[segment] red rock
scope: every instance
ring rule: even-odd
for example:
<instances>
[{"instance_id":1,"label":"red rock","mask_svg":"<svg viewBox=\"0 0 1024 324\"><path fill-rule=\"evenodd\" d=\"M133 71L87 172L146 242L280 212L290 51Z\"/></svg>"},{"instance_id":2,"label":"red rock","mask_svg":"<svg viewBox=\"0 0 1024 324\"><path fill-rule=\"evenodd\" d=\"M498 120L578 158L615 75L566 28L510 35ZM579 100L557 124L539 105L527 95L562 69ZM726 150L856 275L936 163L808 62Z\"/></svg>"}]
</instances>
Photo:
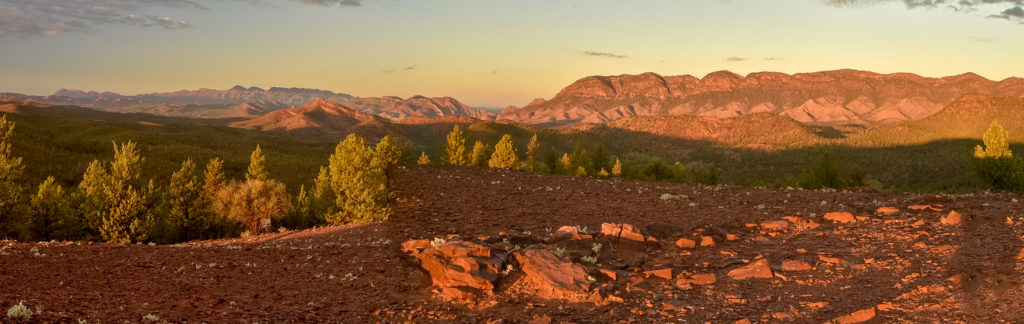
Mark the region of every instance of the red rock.
<instances>
[{"instance_id":1,"label":"red rock","mask_svg":"<svg viewBox=\"0 0 1024 324\"><path fill-rule=\"evenodd\" d=\"M892 207L881 207L876 210L876 214L883 215L891 215L896 214L900 211L896 208Z\"/></svg>"},{"instance_id":2,"label":"red rock","mask_svg":"<svg viewBox=\"0 0 1024 324\"><path fill-rule=\"evenodd\" d=\"M819 259L824 262L832 264L839 264L843 262L842 258L828 257L821 255L819 255Z\"/></svg>"},{"instance_id":3,"label":"red rock","mask_svg":"<svg viewBox=\"0 0 1024 324\"><path fill-rule=\"evenodd\" d=\"M534 285L540 297L551 297L555 298L566 297L585 292L589 289L590 283L584 266L577 264L558 256L552 252L544 249L532 248L514 252L512 257L519 263L525 279Z\"/></svg>"},{"instance_id":4,"label":"red rock","mask_svg":"<svg viewBox=\"0 0 1024 324\"><path fill-rule=\"evenodd\" d=\"M955 225L959 224L962 220L962 215L959 213L955 211L950 211L950 213L940 219L940 223L943 225Z\"/></svg>"},{"instance_id":5,"label":"red rock","mask_svg":"<svg viewBox=\"0 0 1024 324\"><path fill-rule=\"evenodd\" d=\"M419 260L420 264L430 275L434 286L442 288L458 288L454 290L448 289L448 294L442 289L442 293L446 295L454 295L460 298L465 296L466 289L484 291L492 291L506 258L504 253L485 244L466 241L449 242L437 248L433 247L428 240L405 241L402 245L404 251Z\"/></svg>"},{"instance_id":6,"label":"red rock","mask_svg":"<svg viewBox=\"0 0 1024 324\"><path fill-rule=\"evenodd\" d=\"M850 314L845 315L832 320L831 323L840 324L849 324L862 323L868 321L872 319L876 316L876 312L874 307L871 308L857 311Z\"/></svg>"},{"instance_id":7,"label":"red rock","mask_svg":"<svg viewBox=\"0 0 1024 324\"><path fill-rule=\"evenodd\" d=\"M762 230L775 231L782 231L786 229L790 226L789 222L778 220L774 221L767 221L760 223L760 227Z\"/></svg>"},{"instance_id":8,"label":"red rock","mask_svg":"<svg viewBox=\"0 0 1024 324\"><path fill-rule=\"evenodd\" d=\"M613 281L617 280L618 276L618 272L614 271L615 270L604 269L600 269L599 272Z\"/></svg>"},{"instance_id":9,"label":"red rock","mask_svg":"<svg viewBox=\"0 0 1024 324\"><path fill-rule=\"evenodd\" d=\"M695 247L696 246L696 242L694 240L685 238L679 238L675 243L676 246L680 248L687 249L691 249Z\"/></svg>"},{"instance_id":10,"label":"red rock","mask_svg":"<svg viewBox=\"0 0 1024 324\"><path fill-rule=\"evenodd\" d=\"M717 281L715 274L707 273L700 274L686 275L680 276L677 281L677 285L691 284L696 285L708 285L715 284Z\"/></svg>"},{"instance_id":11,"label":"red rock","mask_svg":"<svg viewBox=\"0 0 1024 324\"><path fill-rule=\"evenodd\" d=\"M661 269L645 271L644 274L646 278L654 277L669 280L672 278L672 268L665 268Z\"/></svg>"},{"instance_id":12,"label":"red rock","mask_svg":"<svg viewBox=\"0 0 1024 324\"><path fill-rule=\"evenodd\" d=\"M841 223L852 223L856 222L856 219L852 213L848 212L830 212L825 215L824 218L831 221Z\"/></svg>"},{"instance_id":13,"label":"red rock","mask_svg":"<svg viewBox=\"0 0 1024 324\"><path fill-rule=\"evenodd\" d=\"M546 315L544 315L536 317L529 322L529 324L549 324L553 323L553 319Z\"/></svg>"},{"instance_id":14,"label":"red rock","mask_svg":"<svg viewBox=\"0 0 1024 324\"><path fill-rule=\"evenodd\" d=\"M908 206L908 209L916 211L921 211L931 209L931 206L929 205L912 205Z\"/></svg>"},{"instance_id":15,"label":"red rock","mask_svg":"<svg viewBox=\"0 0 1024 324\"><path fill-rule=\"evenodd\" d=\"M710 236L702 236L700 246L704 247L708 247L716 245L715 244L714 238Z\"/></svg>"},{"instance_id":16,"label":"red rock","mask_svg":"<svg viewBox=\"0 0 1024 324\"><path fill-rule=\"evenodd\" d=\"M653 237L645 235L637 228L633 225L627 224L603 223L602 226L602 235L613 237L623 240L628 240L642 243L647 242L657 242L657 240Z\"/></svg>"},{"instance_id":17,"label":"red rock","mask_svg":"<svg viewBox=\"0 0 1024 324\"><path fill-rule=\"evenodd\" d=\"M751 324L752 322L747 318L742 318L742 319L735 321L734 324Z\"/></svg>"},{"instance_id":18,"label":"red rock","mask_svg":"<svg viewBox=\"0 0 1024 324\"><path fill-rule=\"evenodd\" d=\"M889 311L893 309L894 307L892 303L890 302L885 302L876 306L877 311Z\"/></svg>"},{"instance_id":19,"label":"red rock","mask_svg":"<svg viewBox=\"0 0 1024 324\"><path fill-rule=\"evenodd\" d=\"M743 266L732 270L727 273L729 277L735 280L758 279L771 279L773 276L767 260L763 258L759 258Z\"/></svg>"},{"instance_id":20,"label":"red rock","mask_svg":"<svg viewBox=\"0 0 1024 324\"><path fill-rule=\"evenodd\" d=\"M808 263L800 260L784 260L781 265L781 269L784 271L804 271L811 270L812 266Z\"/></svg>"},{"instance_id":21,"label":"red rock","mask_svg":"<svg viewBox=\"0 0 1024 324\"><path fill-rule=\"evenodd\" d=\"M740 238L738 235L734 234L727 234L726 236L726 240L729 241L736 241L740 239Z\"/></svg>"},{"instance_id":22,"label":"red rock","mask_svg":"<svg viewBox=\"0 0 1024 324\"><path fill-rule=\"evenodd\" d=\"M553 235L553 239L560 240L579 240L590 239L593 237L590 235L580 233L577 227L573 226L561 226Z\"/></svg>"}]
</instances>

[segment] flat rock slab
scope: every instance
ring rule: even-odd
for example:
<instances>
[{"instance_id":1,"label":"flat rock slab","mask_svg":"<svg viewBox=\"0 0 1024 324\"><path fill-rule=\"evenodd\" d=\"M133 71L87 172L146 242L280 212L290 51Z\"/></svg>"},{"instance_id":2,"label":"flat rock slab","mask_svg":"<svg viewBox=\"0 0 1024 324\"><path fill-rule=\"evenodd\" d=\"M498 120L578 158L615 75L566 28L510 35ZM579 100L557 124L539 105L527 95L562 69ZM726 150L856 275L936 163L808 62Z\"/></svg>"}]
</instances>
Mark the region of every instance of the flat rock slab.
<instances>
[{"instance_id":1,"label":"flat rock slab","mask_svg":"<svg viewBox=\"0 0 1024 324\"><path fill-rule=\"evenodd\" d=\"M656 243L657 239L651 236L643 234L636 226L629 224L603 223L601 227L601 234L605 236L617 238L621 240L627 240L642 243L648 242L652 243Z\"/></svg>"},{"instance_id":2,"label":"flat rock slab","mask_svg":"<svg viewBox=\"0 0 1024 324\"><path fill-rule=\"evenodd\" d=\"M769 279L774 278L767 259L760 258L752 261L746 265L739 267L728 272L729 277L734 280L761 279Z\"/></svg>"},{"instance_id":3,"label":"flat rock slab","mask_svg":"<svg viewBox=\"0 0 1024 324\"><path fill-rule=\"evenodd\" d=\"M584 293L588 291L590 284L585 267L565 259L545 249L532 248L513 252L513 258L519 263L525 279L537 288L537 296L551 298L562 298Z\"/></svg>"},{"instance_id":4,"label":"flat rock slab","mask_svg":"<svg viewBox=\"0 0 1024 324\"><path fill-rule=\"evenodd\" d=\"M430 274L434 286L441 288L457 288L461 291L471 290L492 291L507 258L504 252L485 244L466 241L449 242L436 248L426 240L414 240L403 243L403 250L420 261L420 266ZM445 291L457 291L453 289L441 289ZM459 295L452 297L463 298Z\"/></svg>"}]
</instances>

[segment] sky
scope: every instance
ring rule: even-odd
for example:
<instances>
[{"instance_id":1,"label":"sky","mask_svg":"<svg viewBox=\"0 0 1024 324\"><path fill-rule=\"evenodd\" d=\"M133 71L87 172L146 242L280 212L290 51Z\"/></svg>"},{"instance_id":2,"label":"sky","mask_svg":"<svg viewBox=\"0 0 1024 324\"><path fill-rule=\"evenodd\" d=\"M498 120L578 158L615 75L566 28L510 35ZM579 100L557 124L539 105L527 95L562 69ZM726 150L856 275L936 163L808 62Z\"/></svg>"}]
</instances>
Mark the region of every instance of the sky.
<instances>
[{"instance_id":1,"label":"sky","mask_svg":"<svg viewBox=\"0 0 1024 324\"><path fill-rule=\"evenodd\" d=\"M614 75L653 72L665 75L703 75L723 69L742 74L764 71L795 73L851 68L885 73L908 72L937 77L973 72L993 80L1024 76L1024 0L507 0L0 0L0 91L44 95L65 88L134 94L204 88L225 89L235 86L316 88L362 96L451 96L474 107L522 106L535 98L549 98L574 81L590 75Z\"/></svg>"}]
</instances>

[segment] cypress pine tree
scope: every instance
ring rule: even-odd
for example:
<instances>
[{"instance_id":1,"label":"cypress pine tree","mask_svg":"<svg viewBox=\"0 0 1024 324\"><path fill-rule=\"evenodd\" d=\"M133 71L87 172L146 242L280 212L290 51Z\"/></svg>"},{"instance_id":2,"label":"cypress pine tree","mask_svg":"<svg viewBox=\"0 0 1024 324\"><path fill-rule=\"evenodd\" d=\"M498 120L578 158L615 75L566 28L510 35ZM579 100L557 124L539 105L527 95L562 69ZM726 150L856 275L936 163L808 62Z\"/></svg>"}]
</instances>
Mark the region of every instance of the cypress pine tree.
<instances>
[{"instance_id":1,"label":"cypress pine tree","mask_svg":"<svg viewBox=\"0 0 1024 324\"><path fill-rule=\"evenodd\" d=\"M257 145L256 149L252 153L250 159L250 164L246 176L246 180L257 180L264 181L268 179L269 175L266 169L266 162L265 157L262 152L260 145Z\"/></svg>"},{"instance_id":2,"label":"cypress pine tree","mask_svg":"<svg viewBox=\"0 0 1024 324\"><path fill-rule=\"evenodd\" d=\"M18 221L18 215L16 208L21 202L21 195L22 189L18 182L22 175L24 169L21 157L14 157L12 154L12 139L15 123L7 120L7 116L4 115L0 117L0 238L7 237L14 238L15 225Z\"/></svg>"},{"instance_id":3,"label":"cypress pine tree","mask_svg":"<svg viewBox=\"0 0 1024 324\"><path fill-rule=\"evenodd\" d=\"M471 160L470 164L474 166L487 166L488 158L491 153L486 145L485 145L480 141L476 141L473 146L471 156Z\"/></svg>"},{"instance_id":4,"label":"cypress pine tree","mask_svg":"<svg viewBox=\"0 0 1024 324\"><path fill-rule=\"evenodd\" d=\"M622 165L620 159L617 158L614 165L612 168L611 176L618 177L622 176Z\"/></svg>"},{"instance_id":5,"label":"cypress pine tree","mask_svg":"<svg viewBox=\"0 0 1024 324\"><path fill-rule=\"evenodd\" d=\"M71 209L63 188L54 179L51 175L40 185L36 194L31 197L29 205L29 219L31 226L32 239L46 241L53 239L69 239L75 234L70 232L75 230L74 223L71 213Z\"/></svg>"},{"instance_id":6,"label":"cypress pine tree","mask_svg":"<svg viewBox=\"0 0 1024 324\"><path fill-rule=\"evenodd\" d=\"M209 219L209 208L206 203L204 190L195 173L195 164L189 159L182 163L181 168L172 174L166 194L167 210L167 219L174 227L178 235L177 239L186 241L205 237Z\"/></svg>"},{"instance_id":7,"label":"cypress pine tree","mask_svg":"<svg viewBox=\"0 0 1024 324\"><path fill-rule=\"evenodd\" d=\"M146 239L150 221L148 213L150 206L150 195L155 189L151 180L148 185L144 185L140 178L143 160L133 142L130 141L119 146L114 143L114 160L110 162L109 170L98 161L94 161L87 169L79 188L86 198L83 208L89 227L99 234L102 239L112 242L125 243L142 241Z\"/></svg>"},{"instance_id":8,"label":"cypress pine tree","mask_svg":"<svg viewBox=\"0 0 1024 324\"><path fill-rule=\"evenodd\" d=\"M527 170L532 171L536 171L536 160L538 152L539 146L538 137L536 132L531 138L528 144L527 149L527 155L526 166Z\"/></svg>"},{"instance_id":9,"label":"cypress pine tree","mask_svg":"<svg viewBox=\"0 0 1024 324\"><path fill-rule=\"evenodd\" d=\"M417 163L420 165L426 165L431 163L429 156L424 152L421 152L421 156L418 158Z\"/></svg>"},{"instance_id":10,"label":"cypress pine tree","mask_svg":"<svg viewBox=\"0 0 1024 324\"><path fill-rule=\"evenodd\" d=\"M519 159L511 137L509 134L505 134L495 146L495 150L490 159L488 165L493 168L516 168L519 163Z\"/></svg>"},{"instance_id":11,"label":"cypress pine tree","mask_svg":"<svg viewBox=\"0 0 1024 324\"><path fill-rule=\"evenodd\" d=\"M467 165L466 140L457 124L447 136L447 141L442 161L445 163L453 165Z\"/></svg>"},{"instance_id":12,"label":"cypress pine tree","mask_svg":"<svg viewBox=\"0 0 1024 324\"><path fill-rule=\"evenodd\" d=\"M204 181L203 190L207 199L212 200L216 196L218 191L225 185L225 177L223 173L223 161L218 158L215 158L210 160L206 167L204 174Z\"/></svg>"},{"instance_id":13,"label":"cypress pine tree","mask_svg":"<svg viewBox=\"0 0 1024 324\"><path fill-rule=\"evenodd\" d=\"M335 212L327 216L326 220L332 224L342 224L350 222L365 222L385 220L391 212L387 200L388 194L386 184L387 180L384 170L384 165L380 163L380 158L377 153L366 145L364 139L353 134L349 134L335 149L335 153L331 155L329 163L331 186L337 196Z\"/></svg>"}]
</instances>

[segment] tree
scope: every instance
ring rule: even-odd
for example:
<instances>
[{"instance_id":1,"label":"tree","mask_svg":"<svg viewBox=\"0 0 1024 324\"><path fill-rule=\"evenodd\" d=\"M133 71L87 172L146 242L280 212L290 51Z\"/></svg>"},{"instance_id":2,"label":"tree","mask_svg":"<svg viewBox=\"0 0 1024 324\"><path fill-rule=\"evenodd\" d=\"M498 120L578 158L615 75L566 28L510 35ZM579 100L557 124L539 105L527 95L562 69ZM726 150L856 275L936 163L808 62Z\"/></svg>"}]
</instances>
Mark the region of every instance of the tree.
<instances>
[{"instance_id":1,"label":"tree","mask_svg":"<svg viewBox=\"0 0 1024 324\"><path fill-rule=\"evenodd\" d=\"M252 153L250 159L250 164L246 176L246 180L257 180L264 181L268 179L269 175L266 170L266 162L265 157L262 152L260 145L257 145L256 149Z\"/></svg>"},{"instance_id":2,"label":"tree","mask_svg":"<svg viewBox=\"0 0 1024 324\"><path fill-rule=\"evenodd\" d=\"M517 167L519 163L519 159L510 134L505 134L495 146L495 150L490 159L488 165L493 168L513 168Z\"/></svg>"},{"instance_id":3,"label":"tree","mask_svg":"<svg viewBox=\"0 0 1024 324\"><path fill-rule=\"evenodd\" d=\"M463 134L458 125L457 124L447 136L447 143L444 151L443 162L453 165L467 165L466 146L466 140L463 135Z\"/></svg>"},{"instance_id":4,"label":"tree","mask_svg":"<svg viewBox=\"0 0 1024 324\"><path fill-rule=\"evenodd\" d=\"M336 148L329 161L330 179L332 189L337 194L334 213L326 215L327 222L333 224L342 224L352 222L366 222L386 220L391 211L388 205L387 179L384 170L387 166L383 163L377 153L366 145L363 138L350 134Z\"/></svg>"},{"instance_id":5,"label":"tree","mask_svg":"<svg viewBox=\"0 0 1024 324\"><path fill-rule=\"evenodd\" d=\"M569 174L572 170L572 162L571 158L568 153L564 153L559 162L560 163L559 168L561 171L561 173Z\"/></svg>"},{"instance_id":6,"label":"tree","mask_svg":"<svg viewBox=\"0 0 1024 324\"><path fill-rule=\"evenodd\" d=\"M421 156L418 158L417 163L417 164L422 165L426 165L431 163L429 156L424 152L421 152Z\"/></svg>"},{"instance_id":7,"label":"tree","mask_svg":"<svg viewBox=\"0 0 1024 324\"><path fill-rule=\"evenodd\" d=\"M148 212L151 206L150 195L155 190L152 180L145 186L140 178L143 159L132 141L119 146L114 142L114 158L106 168L97 160L92 162L87 169L79 186L85 198L82 208L89 228L98 233L101 238L107 241L120 243L137 242L147 239L150 218Z\"/></svg>"},{"instance_id":8,"label":"tree","mask_svg":"<svg viewBox=\"0 0 1024 324\"><path fill-rule=\"evenodd\" d=\"M972 166L978 176L995 189L1016 191L1024 190L1024 162L1019 158L1014 158L1009 147L1009 133L994 120L983 136L984 148L980 145L975 147L972 162Z\"/></svg>"},{"instance_id":9,"label":"tree","mask_svg":"<svg viewBox=\"0 0 1024 324\"><path fill-rule=\"evenodd\" d=\"M176 239L186 241L204 237L209 223L211 214L210 203L205 196L204 189L195 174L195 165L190 158L182 163L182 167L171 175L170 182L166 192L167 218L178 234Z\"/></svg>"},{"instance_id":10,"label":"tree","mask_svg":"<svg viewBox=\"0 0 1024 324\"><path fill-rule=\"evenodd\" d=\"M532 171L536 171L536 160L538 152L539 146L538 137L536 132L531 138L528 144L527 149L527 155L526 166L527 170Z\"/></svg>"},{"instance_id":11,"label":"tree","mask_svg":"<svg viewBox=\"0 0 1024 324\"><path fill-rule=\"evenodd\" d=\"M210 160L206 167L204 174L204 182L203 191L207 198L212 201L219 191L221 187L225 185L225 177L223 173L223 161L218 158L215 158Z\"/></svg>"},{"instance_id":12,"label":"tree","mask_svg":"<svg viewBox=\"0 0 1024 324\"><path fill-rule=\"evenodd\" d=\"M19 183L21 177L24 169L21 157L16 157L12 155L12 140L15 123L7 120L7 114L0 116L0 239L6 235L13 235L14 230L14 226L17 221L18 214L16 208L21 202L22 187Z\"/></svg>"},{"instance_id":13,"label":"tree","mask_svg":"<svg viewBox=\"0 0 1024 324\"><path fill-rule=\"evenodd\" d=\"M559 160L557 154L552 150L546 150L542 158L542 163L541 163L544 167L544 171L550 174L554 174L557 173L559 166Z\"/></svg>"},{"instance_id":14,"label":"tree","mask_svg":"<svg viewBox=\"0 0 1024 324\"><path fill-rule=\"evenodd\" d=\"M272 220L281 217L290 208L290 202L284 184L274 180L249 180L242 182L233 181L220 189L214 202L213 207L217 212L243 224L250 235L256 235L266 232Z\"/></svg>"},{"instance_id":15,"label":"tree","mask_svg":"<svg viewBox=\"0 0 1024 324\"><path fill-rule=\"evenodd\" d=\"M488 162L488 158L491 154L491 153L487 146L480 141L476 141L472 149L470 165L477 166L487 166Z\"/></svg>"},{"instance_id":16,"label":"tree","mask_svg":"<svg viewBox=\"0 0 1024 324\"><path fill-rule=\"evenodd\" d=\"M1012 158L1012 153L1009 148L1009 134L997 121L993 121L983 136L984 149L981 145L976 145L974 152L974 157L979 159L984 158Z\"/></svg>"},{"instance_id":17,"label":"tree","mask_svg":"<svg viewBox=\"0 0 1024 324\"><path fill-rule=\"evenodd\" d=\"M63 189L51 175L40 185L36 194L31 197L29 205L28 217L31 225L31 239L46 241L53 239L73 239L75 227L71 224L75 221L71 216L71 207Z\"/></svg>"},{"instance_id":18,"label":"tree","mask_svg":"<svg viewBox=\"0 0 1024 324\"><path fill-rule=\"evenodd\" d=\"M821 150L819 161L816 167L805 171L799 178L798 183L801 188L810 189L816 189L824 187L829 188L838 188L842 187L842 182L839 169L837 166L835 157L833 153L830 149Z\"/></svg>"},{"instance_id":19,"label":"tree","mask_svg":"<svg viewBox=\"0 0 1024 324\"><path fill-rule=\"evenodd\" d=\"M622 165L620 159L617 158L614 165L612 168L611 176L618 177L622 176Z\"/></svg>"},{"instance_id":20,"label":"tree","mask_svg":"<svg viewBox=\"0 0 1024 324\"><path fill-rule=\"evenodd\" d=\"M609 157L607 153L604 148L602 143L596 143L592 154L590 154L592 165L593 170L606 169L610 167L608 164L609 162Z\"/></svg>"},{"instance_id":21,"label":"tree","mask_svg":"<svg viewBox=\"0 0 1024 324\"><path fill-rule=\"evenodd\" d=\"M582 177L587 175L587 173L586 169L582 166L578 166L576 171L575 175L578 176Z\"/></svg>"}]
</instances>

